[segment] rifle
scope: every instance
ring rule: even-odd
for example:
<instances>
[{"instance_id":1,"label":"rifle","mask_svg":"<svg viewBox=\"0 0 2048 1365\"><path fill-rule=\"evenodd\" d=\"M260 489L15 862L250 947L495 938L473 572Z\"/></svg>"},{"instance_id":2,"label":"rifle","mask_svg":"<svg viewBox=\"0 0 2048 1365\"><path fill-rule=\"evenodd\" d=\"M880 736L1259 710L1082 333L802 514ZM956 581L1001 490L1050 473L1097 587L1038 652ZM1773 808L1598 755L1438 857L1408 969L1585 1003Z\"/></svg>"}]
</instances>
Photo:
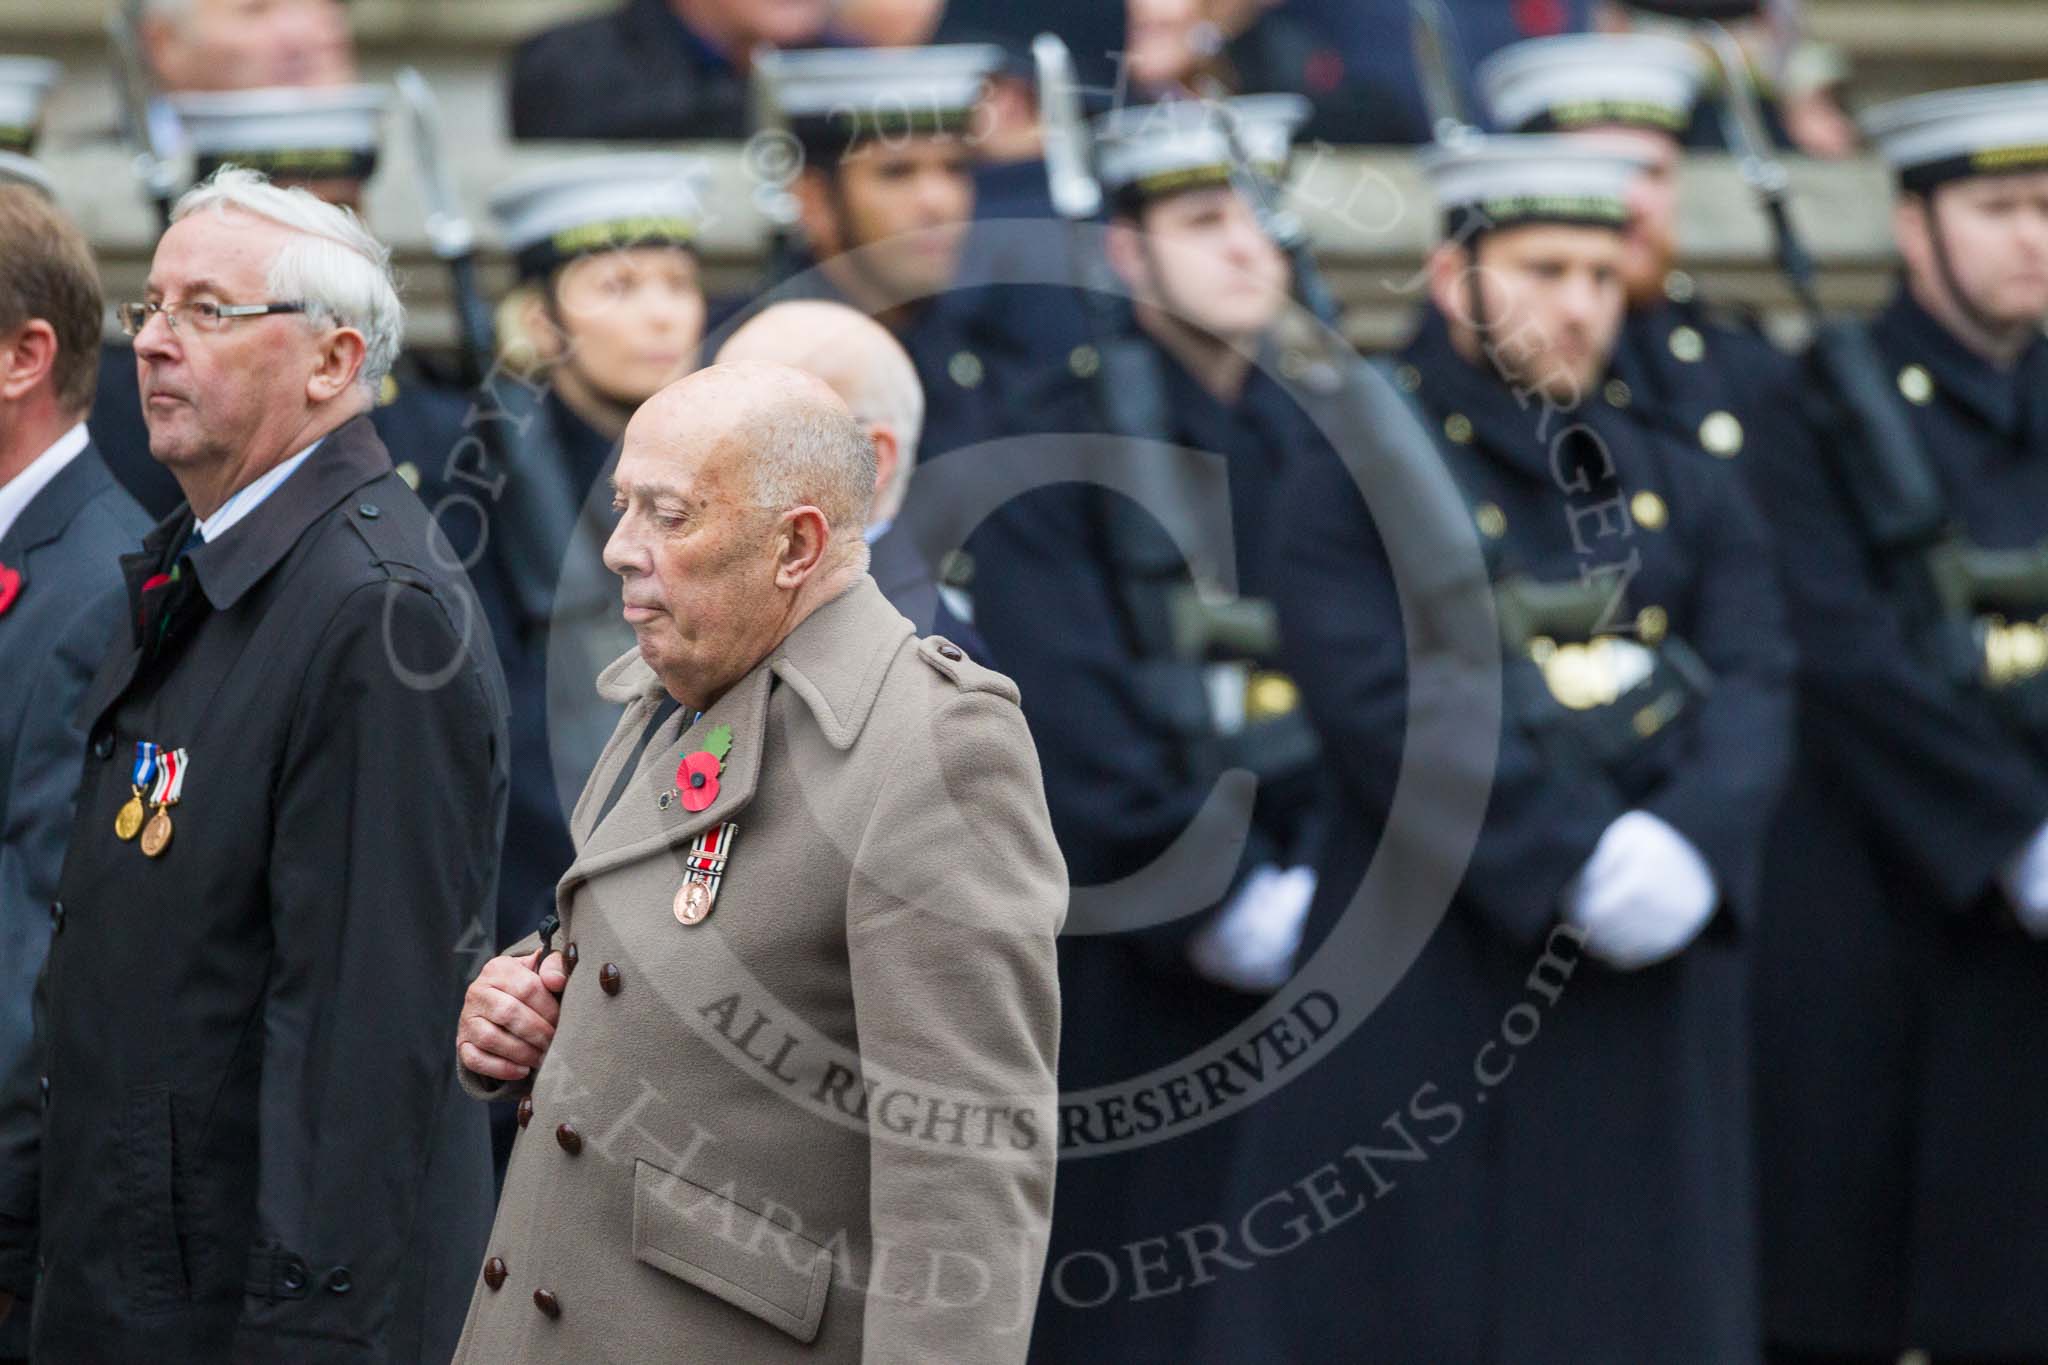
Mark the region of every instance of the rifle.
<instances>
[{"instance_id":1,"label":"rifle","mask_svg":"<svg viewBox=\"0 0 2048 1365\"><path fill-rule=\"evenodd\" d=\"M133 151L132 171L156 213L160 231L169 228L172 206L179 186L176 171L158 146L151 123L149 107L154 85L138 39L140 0L122 0L108 9L105 22L122 139Z\"/></svg>"},{"instance_id":2,"label":"rifle","mask_svg":"<svg viewBox=\"0 0 2048 1365\"><path fill-rule=\"evenodd\" d=\"M1455 26L1441 0L1410 0L1411 47L1425 102L1431 118L1433 140L1441 145L1453 145L1470 137L1476 129L1466 114L1462 92L1454 74L1465 70L1456 44Z\"/></svg>"},{"instance_id":3,"label":"rifle","mask_svg":"<svg viewBox=\"0 0 2048 1365\"><path fill-rule=\"evenodd\" d=\"M444 160L438 102L429 84L417 70L407 65L394 74L395 85L407 107L426 213L425 228L432 251L450 272L461 348L463 387L475 389L491 371L495 357L494 322L478 281L475 232L465 213Z\"/></svg>"}]
</instances>

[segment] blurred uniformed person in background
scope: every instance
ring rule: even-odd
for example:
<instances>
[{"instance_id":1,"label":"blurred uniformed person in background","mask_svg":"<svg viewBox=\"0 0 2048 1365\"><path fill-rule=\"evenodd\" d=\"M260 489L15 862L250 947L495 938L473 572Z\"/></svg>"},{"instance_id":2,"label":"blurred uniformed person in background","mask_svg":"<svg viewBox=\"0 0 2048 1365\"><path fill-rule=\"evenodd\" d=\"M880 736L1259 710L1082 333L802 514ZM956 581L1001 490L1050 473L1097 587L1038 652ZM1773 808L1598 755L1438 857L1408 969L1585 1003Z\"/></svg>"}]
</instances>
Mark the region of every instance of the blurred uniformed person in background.
<instances>
[{"instance_id":1,"label":"blurred uniformed person in background","mask_svg":"<svg viewBox=\"0 0 2048 1365\"><path fill-rule=\"evenodd\" d=\"M1743 71L1771 142L1812 157L1835 159L1856 155L1862 145L1854 122L1841 105L1843 89L1852 75L1848 56L1833 44L1807 35L1803 0L1602 0L1594 7L1593 26L1604 31L1672 34L1688 41L1701 21L1717 22L1729 32L1743 58ZM1681 135L1686 147L1718 152L1727 146L1719 110L1703 104Z\"/></svg>"},{"instance_id":2,"label":"blurred uniformed person in background","mask_svg":"<svg viewBox=\"0 0 2048 1365\"><path fill-rule=\"evenodd\" d=\"M1893 301L1871 324L1842 324L1863 346L1859 396L1830 387L1826 354L1844 352L1843 337L1824 332L1813 365L1772 397L1810 413L1812 442L1756 454L1759 503L1774 522L1801 656L1801 761L1773 843L1757 1006L1766 1325L1784 1361L1888 1361L1915 1347L1939 1360L2048 1359L2048 1164L2048 1029L2048 675L2048 341L2048 82L1929 94L1867 111L1864 125L1899 178L1894 228L1905 271Z\"/></svg>"},{"instance_id":3,"label":"blurred uniformed person in background","mask_svg":"<svg viewBox=\"0 0 2048 1365\"><path fill-rule=\"evenodd\" d=\"M497 448L432 470L422 494L483 595L512 695L515 760L528 779L515 790L508 818L500 906L501 944L523 937L554 907L554 882L572 854L565 817L616 720L616 709L598 700L588 679L631 643L618 613L616 580L600 558L612 524L607 474L628 418L654 392L697 366L705 316L695 245L704 217L704 167L696 158L649 152L583 158L520 175L493 191L490 207L522 282L501 310L511 351L479 404Z\"/></svg>"},{"instance_id":4,"label":"blurred uniformed person in background","mask_svg":"<svg viewBox=\"0 0 2048 1365\"><path fill-rule=\"evenodd\" d=\"M303 86L176 94L168 98L194 157L194 178L202 180L227 163L262 172L275 183L307 188L323 200L359 211L365 184L376 169L387 91L371 86ZM402 356L380 385L370 417L402 480L417 489L424 470L441 465L466 438L467 400L429 383L409 356ZM151 458L142 414L135 356L131 346L110 343L102 352L99 388L89 423L117 478L154 517L166 515L184 497L168 471Z\"/></svg>"},{"instance_id":5,"label":"blurred uniformed person in background","mask_svg":"<svg viewBox=\"0 0 2048 1365\"><path fill-rule=\"evenodd\" d=\"M997 380L1015 367L1005 337L978 298L953 293L975 206L975 153L970 125L987 80L1003 58L1001 48L987 43L903 49L822 49L766 54L756 70L764 127L786 131L802 152L803 164L788 186L806 256L791 262L793 278L770 290L762 302L810 296L848 303L885 324L911 354L928 400L922 452L927 460L985 438L1001 398Z\"/></svg>"},{"instance_id":6,"label":"blurred uniformed person in background","mask_svg":"<svg viewBox=\"0 0 2048 1365\"><path fill-rule=\"evenodd\" d=\"M1129 107L1096 121L1096 163L1113 212L1104 244L1117 285L1129 293L1128 333L1076 351L1023 387L1010 408L1010 432L1032 442L1024 451L995 447L994 458L1031 461L1051 482L1003 505L972 538L976 621L999 665L1017 679L1041 758L1055 830L1076 885L1104 888L1162 866L1225 857L1205 874L1173 877L1171 893L1189 897L1167 921L1138 930L1062 938L1063 1086L1069 1091L1133 1078L1218 1039L1286 978L1312 889L1318 756L1292 681L1279 671L1267 605L1272 487L1283 456L1320 441L1314 427L1254 357L1288 304L1289 266L1232 182L1232 150L1216 119L1229 116L1265 173L1285 172L1291 138L1309 107L1295 96ZM1134 1152L1064 1161L1053 1256L1110 1248L1127 1237L1200 1219L1212 1205L1227 1129ZM1142 1348L1170 1358L1189 1301L1082 1308L1051 1287L1041 1299L1035 1350L1043 1360L1130 1358ZM1246 768L1260 779L1241 856L1229 836L1190 828L1223 772ZM1122 431L1117 406L1140 389L1158 427ZM1190 548L1173 534L1226 517L1232 541ZM1207 453L1214 464L1158 459L1158 442ZM1074 469L1058 463L1079 435L1098 439ZM1236 598L1216 607L1201 595L1234 575ZM1112 458L1102 439L1131 438Z\"/></svg>"},{"instance_id":7,"label":"blurred uniformed person in background","mask_svg":"<svg viewBox=\"0 0 2048 1365\"><path fill-rule=\"evenodd\" d=\"M1606 400L1602 388L1623 322L1626 201L1639 161L1579 139L1503 135L1432 152L1426 160L1448 235L1428 264L1430 309L1395 373L1435 431L1484 549L1502 630L1501 731L1486 813L1457 896L1413 967L1343 1048L1254 1110L1254 1179L1236 1213L1276 1189L1318 1233L1237 1280L1215 1325L1214 1358L1496 1362L1745 1360L1756 1350L1745 983L1762 839L1790 747L1789 658L1760 524L1735 473ZM1351 472L1332 458L1289 461L1275 537L1281 628L1343 793L1309 931L1317 935L1356 895L1412 729L1410 641L1431 639L1431 620L1404 620L1386 550ZM1455 713L1467 691L1428 688L1418 701Z\"/></svg>"},{"instance_id":8,"label":"blurred uniformed person in background","mask_svg":"<svg viewBox=\"0 0 2048 1365\"><path fill-rule=\"evenodd\" d=\"M40 136L43 110L50 91L62 74L60 64L43 58L28 56L0 56L0 183L25 184L49 197L52 191L48 175L33 159Z\"/></svg>"},{"instance_id":9,"label":"blurred uniformed person in background","mask_svg":"<svg viewBox=\"0 0 2048 1365\"><path fill-rule=\"evenodd\" d=\"M571 19L524 40L512 55L507 82L510 132L517 139L661 140L743 138L748 134L748 68L758 47L794 48L820 41L835 7L831 0L627 0L611 11Z\"/></svg>"},{"instance_id":10,"label":"blurred uniformed person in background","mask_svg":"<svg viewBox=\"0 0 2048 1365\"><path fill-rule=\"evenodd\" d=\"M1696 282L1677 262L1682 136L1694 115L1708 67L1697 45L1664 32L1574 35L1523 42L1502 50L1481 65L1477 82L1501 131L1582 134L1625 144L1647 167L1631 190L1622 269L1629 310L1602 397L1635 410L1642 421L1663 426L1717 458L1735 459L1759 432L1770 432L1788 420L1761 401L1789 362L1750 321L1721 318L1700 296Z\"/></svg>"},{"instance_id":11,"label":"blurred uniformed person in background","mask_svg":"<svg viewBox=\"0 0 2048 1365\"><path fill-rule=\"evenodd\" d=\"M347 6L339 0L141 0L115 0L120 8L133 12L140 52L157 84L166 92L181 93L275 87L345 86L358 78ZM179 115L167 100L158 99L149 110L153 130L165 150L183 150Z\"/></svg>"}]
</instances>

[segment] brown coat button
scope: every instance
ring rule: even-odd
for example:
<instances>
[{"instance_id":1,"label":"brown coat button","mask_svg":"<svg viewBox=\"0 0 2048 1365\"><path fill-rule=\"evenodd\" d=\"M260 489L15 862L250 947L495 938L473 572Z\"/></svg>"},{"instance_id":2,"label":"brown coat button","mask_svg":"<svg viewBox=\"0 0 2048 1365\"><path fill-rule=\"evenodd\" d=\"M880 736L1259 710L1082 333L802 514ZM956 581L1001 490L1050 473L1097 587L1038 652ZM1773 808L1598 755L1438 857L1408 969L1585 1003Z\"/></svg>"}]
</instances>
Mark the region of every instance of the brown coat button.
<instances>
[{"instance_id":1,"label":"brown coat button","mask_svg":"<svg viewBox=\"0 0 2048 1365\"><path fill-rule=\"evenodd\" d=\"M526 1128L530 1122L534 1111L534 1103L531 1094L521 1097L516 1107L516 1117L518 1125L522 1130Z\"/></svg>"},{"instance_id":2,"label":"brown coat button","mask_svg":"<svg viewBox=\"0 0 2048 1365\"><path fill-rule=\"evenodd\" d=\"M601 966L599 979L601 988L607 995L618 995L622 985L621 973L617 965L609 962Z\"/></svg>"},{"instance_id":3,"label":"brown coat button","mask_svg":"<svg viewBox=\"0 0 2048 1365\"><path fill-rule=\"evenodd\" d=\"M508 1276L508 1268L501 1258L494 1256L487 1260L483 1269L483 1278L488 1287L494 1292L500 1289Z\"/></svg>"},{"instance_id":4,"label":"brown coat button","mask_svg":"<svg viewBox=\"0 0 2048 1365\"><path fill-rule=\"evenodd\" d=\"M961 661L964 657L963 652L949 643L939 645L936 650L942 657L952 661Z\"/></svg>"},{"instance_id":5,"label":"brown coat button","mask_svg":"<svg viewBox=\"0 0 2048 1365\"><path fill-rule=\"evenodd\" d=\"M545 1315L551 1319L559 1319L562 1310L554 1291L544 1288L539 1288L534 1291L533 1298L536 1307Z\"/></svg>"},{"instance_id":6,"label":"brown coat button","mask_svg":"<svg viewBox=\"0 0 2048 1365\"><path fill-rule=\"evenodd\" d=\"M569 941L562 949L563 962L565 974L572 973L578 964L580 957L578 946L574 941Z\"/></svg>"},{"instance_id":7,"label":"brown coat button","mask_svg":"<svg viewBox=\"0 0 2048 1365\"><path fill-rule=\"evenodd\" d=\"M581 1136L569 1123L561 1123L556 1130L557 1141L564 1151L572 1155L580 1154L583 1144Z\"/></svg>"}]
</instances>

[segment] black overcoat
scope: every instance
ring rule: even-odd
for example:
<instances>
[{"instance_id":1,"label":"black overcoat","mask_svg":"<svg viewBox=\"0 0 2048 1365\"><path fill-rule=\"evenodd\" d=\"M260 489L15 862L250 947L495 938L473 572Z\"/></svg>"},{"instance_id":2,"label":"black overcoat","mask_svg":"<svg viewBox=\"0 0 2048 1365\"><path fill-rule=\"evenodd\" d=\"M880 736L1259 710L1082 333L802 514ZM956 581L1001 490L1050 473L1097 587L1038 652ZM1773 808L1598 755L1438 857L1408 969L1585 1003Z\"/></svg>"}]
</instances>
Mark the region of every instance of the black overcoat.
<instances>
[{"instance_id":1,"label":"black overcoat","mask_svg":"<svg viewBox=\"0 0 2048 1365\"><path fill-rule=\"evenodd\" d=\"M1865 552L1827 444L1843 428L1819 418L1808 440L1759 452L1748 465L1776 539L1799 652L1800 756L1771 846L1756 1000L1766 1326L1773 1340L1809 1349L1886 1355L1913 1347L1965 1358L2048 1357L2047 1171L2039 1157L2048 1140L2048 946L2022 933L1994 878L2048 817L2048 767L1978 691L1954 686L1908 643L1908 625L1883 586L1897 565ZM2037 341L2009 372L1980 360L1903 294L1873 325L1885 385L1930 460L1951 516L1973 542L1992 549L2033 548L2048 534L2048 342ZM1819 381L1802 371L1781 401L1796 406Z\"/></svg>"},{"instance_id":2,"label":"black overcoat","mask_svg":"<svg viewBox=\"0 0 2048 1365\"><path fill-rule=\"evenodd\" d=\"M143 586L173 568L194 527L182 506L124 563L129 616L79 708L87 746L75 825L54 909L42 1028L44 1112L34 1358L53 1363L115 1360L350 1362L446 1360L456 1337L492 1210L484 1114L460 1095L448 1052L465 983L492 948L493 883L507 779L503 688L468 586L429 550L427 512L396 475L367 417L346 422L240 523L188 553L168 586ZM186 774L170 841L155 858L115 836L116 813L128 800L138 739L186 751Z\"/></svg>"}]
</instances>

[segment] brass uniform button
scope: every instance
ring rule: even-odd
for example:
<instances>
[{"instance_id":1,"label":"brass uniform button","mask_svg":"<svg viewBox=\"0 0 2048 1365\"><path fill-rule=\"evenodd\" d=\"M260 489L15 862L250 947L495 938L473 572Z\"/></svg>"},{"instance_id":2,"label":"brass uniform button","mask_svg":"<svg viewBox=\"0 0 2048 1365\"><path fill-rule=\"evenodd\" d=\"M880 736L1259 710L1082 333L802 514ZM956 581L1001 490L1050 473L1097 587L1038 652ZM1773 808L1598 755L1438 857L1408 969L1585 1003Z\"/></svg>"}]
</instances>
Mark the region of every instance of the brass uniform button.
<instances>
[{"instance_id":1,"label":"brass uniform button","mask_svg":"<svg viewBox=\"0 0 2048 1365\"><path fill-rule=\"evenodd\" d=\"M1697 294L1697 284L1688 272L1673 270L1666 278L1664 285L1665 296L1672 302L1682 304L1691 303Z\"/></svg>"},{"instance_id":2,"label":"brass uniform button","mask_svg":"<svg viewBox=\"0 0 2048 1365\"><path fill-rule=\"evenodd\" d=\"M1632 391L1627 383L1617 378L1609 380L1602 391L1608 404L1618 409L1626 409L1632 401Z\"/></svg>"},{"instance_id":3,"label":"brass uniform button","mask_svg":"<svg viewBox=\"0 0 2048 1365\"><path fill-rule=\"evenodd\" d=\"M1731 458L1740 453L1745 443L1745 432L1739 419L1727 411L1715 411L1703 419L1699 433L1700 444L1710 453L1722 458Z\"/></svg>"},{"instance_id":4,"label":"brass uniform button","mask_svg":"<svg viewBox=\"0 0 2048 1365\"><path fill-rule=\"evenodd\" d=\"M532 1096L528 1094L520 1098L516 1107L516 1118L518 1125L522 1130L526 1128L532 1119L534 1111L534 1102Z\"/></svg>"},{"instance_id":5,"label":"brass uniform button","mask_svg":"<svg viewBox=\"0 0 2048 1365\"><path fill-rule=\"evenodd\" d=\"M558 1143L565 1152L572 1156L579 1155L583 1147L583 1140L580 1134L569 1124L565 1122L557 1126L556 1135Z\"/></svg>"},{"instance_id":6,"label":"brass uniform button","mask_svg":"<svg viewBox=\"0 0 2048 1365\"><path fill-rule=\"evenodd\" d=\"M1661 530L1668 522L1668 509L1662 498L1656 492L1645 490L1634 495L1630 502L1630 510L1634 521L1645 529L1651 531Z\"/></svg>"},{"instance_id":7,"label":"brass uniform button","mask_svg":"<svg viewBox=\"0 0 2048 1365\"><path fill-rule=\"evenodd\" d=\"M1917 406L1928 406L1935 396L1935 383L1930 371L1918 364L1910 364L1900 371L1897 382L1899 390L1907 400Z\"/></svg>"},{"instance_id":8,"label":"brass uniform button","mask_svg":"<svg viewBox=\"0 0 2048 1365\"><path fill-rule=\"evenodd\" d=\"M1271 721L1296 711L1300 701L1298 686L1288 675L1275 671L1260 671L1252 675L1247 686L1245 705L1246 718L1253 722Z\"/></svg>"},{"instance_id":9,"label":"brass uniform button","mask_svg":"<svg viewBox=\"0 0 2048 1365\"><path fill-rule=\"evenodd\" d=\"M562 948L562 954L565 974L573 973L580 960L580 954L577 943L570 941Z\"/></svg>"},{"instance_id":10,"label":"brass uniform button","mask_svg":"<svg viewBox=\"0 0 2048 1365\"><path fill-rule=\"evenodd\" d=\"M948 362L948 374L955 384L963 388L976 388L983 382L984 368L981 359L970 351L963 350L954 354Z\"/></svg>"},{"instance_id":11,"label":"brass uniform button","mask_svg":"<svg viewBox=\"0 0 2048 1365\"><path fill-rule=\"evenodd\" d=\"M1422 375L1418 368L1411 364L1403 363L1394 370L1394 377L1397 385L1403 392L1412 393L1419 391L1422 383Z\"/></svg>"},{"instance_id":12,"label":"brass uniform button","mask_svg":"<svg viewBox=\"0 0 2048 1365\"><path fill-rule=\"evenodd\" d=\"M1636 619L1637 633L1644 644L1654 646L1661 643L1668 633L1668 614L1662 606L1650 605L1640 609Z\"/></svg>"},{"instance_id":13,"label":"brass uniform button","mask_svg":"<svg viewBox=\"0 0 2048 1365\"><path fill-rule=\"evenodd\" d=\"M483 1278L489 1289L495 1292L501 1288L508 1276L508 1269L505 1262L499 1257L493 1256L486 1261L483 1270Z\"/></svg>"},{"instance_id":14,"label":"brass uniform button","mask_svg":"<svg viewBox=\"0 0 2048 1365\"><path fill-rule=\"evenodd\" d=\"M1455 444L1462 445L1470 444L1474 436L1474 429L1470 419L1460 413L1452 413L1445 419L1443 428L1447 438Z\"/></svg>"},{"instance_id":15,"label":"brass uniform button","mask_svg":"<svg viewBox=\"0 0 2048 1365\"><path fill-rule=\"evenodd\" d=\"M1504 512L1497 504L1486 502L1478 505L1474 511L1475 522L1482 535L1491 540L1498 540L1504 537L1507 531L1507 522Z\"/></svg>"},{"instance_id":16,"label":"brass uniform button","mask_svg":"<svg viewBox=\"0 0 2048 1365\"><path fill-rule=\"evenodd\" d=\"M377 403L378 407L387 407L396 402L400 392L399 386L394 376L387 373L380 383Z\"/></svg>"},{"instance_id":17,"label":"brass uniform button","mask_svg":"<svg viewBox=\"0 0 2048 1365\"><path fill-rule=\"evenodd\" d=\"M1075 377L1084 379L1091 378L1100 370L1100 354L1094 346L1084 343L1073 348L1070 352L1068 362L1070 371Z\"/></svg>"},{"instance_id":18,"label":"brass uniform button","mask_svg":"<svg viewBox=\"0 0 2048 1365\"><path fill-rule=\"evenodd\" d=\"M617 996L623 983L618 965L607 962L601 967L599 975L600 988L607 994Z\"/></svg>"},{"instance_id":19,"label":"brass uniform button","mask_svg":"<svg viewBox=\"0 0 2048 1365\"><path fill-rule=\"evenodd\" d=\"M1699 363L1705 356L1706 347L1704 338L1697 330L1689 326L1681 325L1673 330L1668 339L1668 346L1672 355L1681 362L1689 364Z\"/></svg>"},{"instance_id":20,"label":"brass uniform button","mask_svg":"<svg viewBox=\"0 0 2048 1365\"><path fill-rule=\"evenodd\" d=\"M558 1298L554 1292L545 1288L537 1288L533 1294L533 1301L537 1309L550 1319L559 1319L562 1311Z\"/></svg>"}]
</instances>

